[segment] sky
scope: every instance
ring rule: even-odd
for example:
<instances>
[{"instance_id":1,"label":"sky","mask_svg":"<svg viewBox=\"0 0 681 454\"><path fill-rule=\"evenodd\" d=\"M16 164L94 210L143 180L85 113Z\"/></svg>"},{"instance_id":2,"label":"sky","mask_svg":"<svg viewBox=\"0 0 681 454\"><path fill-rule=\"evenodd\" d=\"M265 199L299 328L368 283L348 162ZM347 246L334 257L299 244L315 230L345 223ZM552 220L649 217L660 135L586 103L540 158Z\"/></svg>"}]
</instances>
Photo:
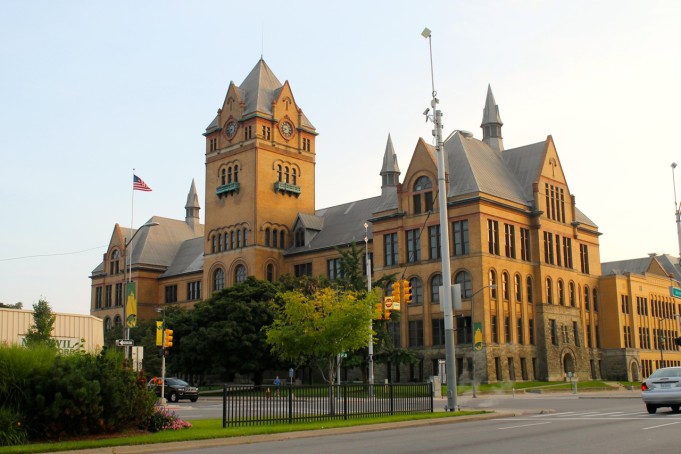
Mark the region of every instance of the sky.
<instances>
[{"instance_id":1,"label":"sky","mask_svg":"<svg viewBox=\"0 0 681 454\"><path fill-rule=\"evenodd\" d=\"M0 219L0 303L22 303L27 310L44 297L55 312L88 314L90 306L90 273L102 260L116 223L137 228L154 215L184 220L184 205L193 179L204 207L205 130L222 104L230 81L240 84L262 56L281 82L289 81L296 101L316 128L316 208L328 207L380 194L380 169L389 133L404 175L419 137L432 144L432 123L426 123L422 112L430 106L433 79L443 114L444 137L458 129L472 131L478 140L487 86L491 85L503 123L504 146L508 149L553 138L570 188L579 208L599 226L601 262L644 257L651 253L679 255L675 215L674 161L681 163L681 149L677 146L681 103L681 1L580 0L378 1L159 1L0 1L0 199L4 205ZM132 170L152 188L152 192L132 192ZM432 30L433 77L432 81L428 41L420 35L425 26Z\"/></svg>"}]
</instances>

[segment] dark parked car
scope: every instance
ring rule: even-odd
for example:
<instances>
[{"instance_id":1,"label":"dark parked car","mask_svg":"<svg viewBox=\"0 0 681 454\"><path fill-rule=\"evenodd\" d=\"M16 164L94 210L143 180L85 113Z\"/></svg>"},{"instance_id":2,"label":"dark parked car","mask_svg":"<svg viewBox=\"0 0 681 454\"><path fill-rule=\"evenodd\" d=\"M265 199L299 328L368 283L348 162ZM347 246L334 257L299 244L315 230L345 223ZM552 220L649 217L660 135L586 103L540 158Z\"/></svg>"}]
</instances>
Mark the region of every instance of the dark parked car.
<instances>
[{"instance_id":1,"label":"dark parked car","mask_svg":"<svg viewBox=\"0 0 681 454\"><path fill-rule=\"evenodd\" d=\"M642 388L641 397L646 406L648 413L655 414L658 407L670 407L673 412L678 412L681 408L681 367L669 367L658 369L649 376L642 384Z\"/></svg>"},{"instance_id":2,"label":"dark parked car","mask_svg":"<svg viewBox=\"0 0 681 454\"><path fill-rule=\"evenodd\" d=\"M170 402L177 402L181 399L187 399L195 403L198 399L198 388L190 386L188 383L183 380L176 378L166 378L165 381L164 397ZM161 384L162 380L158 377L153 377L148 384L149 388L153 388L157 396L161 397L162 388Z\"/></svg>"}]
</instances>

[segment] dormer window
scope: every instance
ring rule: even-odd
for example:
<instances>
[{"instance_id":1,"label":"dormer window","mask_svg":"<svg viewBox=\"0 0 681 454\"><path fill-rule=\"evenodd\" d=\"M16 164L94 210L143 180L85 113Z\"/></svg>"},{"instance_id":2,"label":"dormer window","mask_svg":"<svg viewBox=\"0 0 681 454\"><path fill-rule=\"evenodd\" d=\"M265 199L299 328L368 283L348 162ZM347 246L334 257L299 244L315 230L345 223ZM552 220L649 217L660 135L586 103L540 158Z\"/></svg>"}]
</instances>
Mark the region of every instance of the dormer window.
<instances>
[{"instance_id":1,"label":"dormer window","mask_svg":"<svg viewBox=\"0 0 681 454\"><path fill-rule=\"evenodd\" d=\"M296 247L300 247L304 246L305 242L305 229L301 228L299 228L295 230L294 245Z\"/></svg>"}]
</instances>

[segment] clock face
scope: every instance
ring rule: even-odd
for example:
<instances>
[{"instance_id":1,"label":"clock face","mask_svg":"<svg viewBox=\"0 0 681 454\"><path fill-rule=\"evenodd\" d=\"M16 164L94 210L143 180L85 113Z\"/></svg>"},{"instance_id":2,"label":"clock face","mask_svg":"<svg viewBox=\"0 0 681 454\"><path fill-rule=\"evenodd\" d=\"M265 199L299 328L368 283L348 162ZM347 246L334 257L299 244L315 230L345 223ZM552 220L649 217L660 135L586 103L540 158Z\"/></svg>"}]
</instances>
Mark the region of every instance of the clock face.
<instances>
[{"instance_id":1,"label":"clock face","mask_svg":"<svg viewBox=\"0 0 681 454\"><path fill-rule=\"evenodd\" d=\"M225 132L227 136L230 140L234 137L236 133L238 128L238 124L236 121L232 120L227 123L225 127Z\"/></svg>"},{"instance_id":2,"label":"clock face","mask_svg":"<svg viewBox=\"0 0 681 454\"><path fill-rule=\"evenodd\" d=\"M281 132L284 137L285 138L287 139L293 136L293 125L288 121L283 121L281 124Z\"/></svg>"}]
</instances>

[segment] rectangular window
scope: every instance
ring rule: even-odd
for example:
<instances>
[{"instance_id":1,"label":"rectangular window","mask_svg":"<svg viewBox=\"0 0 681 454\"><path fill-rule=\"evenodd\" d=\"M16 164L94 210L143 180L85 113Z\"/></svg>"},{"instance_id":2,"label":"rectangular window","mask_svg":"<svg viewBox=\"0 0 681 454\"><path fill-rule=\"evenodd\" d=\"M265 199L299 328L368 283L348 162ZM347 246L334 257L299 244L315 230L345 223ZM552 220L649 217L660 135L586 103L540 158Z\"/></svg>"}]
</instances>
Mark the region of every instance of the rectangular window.
<instances>
[{"instance_id":1,"label":"rectangular window","mask_svg":"<svg viewBox=\"0 0 681 454\"><path fill-rule=\"evenodd\" d=\"M432 346L440 346L445 345L445 336L444 319L432 319Z\"/></svg>"},{"instance_id":2,"label":"rectangular window","mask_svg":"<svg viewBox=\"0 0 681 454\"><path fill-rule=\"evenodd\" d=\"M550 264L554 264L554 251L553 238L553 234L548 232L544 232L544 247L545 263Z\"/></svg>"},{"instance_id":3,"label":"rectangular window","mask_svg":"<svg viewBox=\"0 0 681 454\"><path fill-rule=\"evenodd\" d=\"M498 332L497 321L497 317L498 316L495 315L491 316L491 322L492 342L494 343L498 343Z\"/></svg>"},{"instance_id":4,"label":"rectangular window","mask_svg":"<svg viewBox=\"0 0 681 454\"><path fill-rule=\"evenodd\" d=\"M441 249L440 228L439 224L434 226L428 226L429 237L429 241L430 259L437 259L441 258Z\"/></svg>"},{"instance_id":5,"label":"rectangular window","mask_svg":"<svg viewBox=\"0 0 681 454\"><path fill-rule=\"evenodd\" d=\"M557 324L555 319L551 319L549 320L550 324L550 333L551 341L553 345L558 345L557 330Z\"/></svg>"},{"instance_id":6,"label":"rectangular window","mask_svg":"<svg viewBox=\"0 0 681 454\"><path fill-rule=\"evenodd\" d=\"M420 214L422 213L421 202L421 195L420 193L418 194L414 194L413 197L413 203L414 207L413 208L414 214Z\"/></svg>"},{"instance_id":7,"label":"rectangular window","mask_svg":"<svg viewBox=\"0 0 681 454\"><path fill-rule=\"evenodd\" d=\"M412 229L405 232L406 237L407 253L407 262L412 263L417 262L421 260L421 251L419 229Z\"/></svg>"},{"instance_id":8,"label":"rectangular window","mask_svg":"<svg viewBox=\"0 0 681 454\"><path fill-rule=\"evenodd\" d=\"M588 249L587 245L583 244L580 244L580 257L581 271L582 273L589 274L589 262Z\"/></svg>"},{"instance_id":9,"label":"rectangular window","mask_svg":"<svg viewBox=\"0 0 681 454\"><path fill-rule=\"evenodd\" d=\"M555 255L556 259L556 263L558 266L562 266L562 262L561 247L560 249L561 243L561 238L559 235L555 235L555 241L556 253Z\"/></svg>"},{"instance_id":10,"label":"rectangular window","mask_svg":"<svg viewBox=\"0 0 681 454\"><path fill-rule=\"evenodd\" d=\"M194 300L201 300L201 281L187 282L187 300L191 301Z\"/></svg>"},{"instance_id":11,"label":"rectangular window","mask_svg":"<svg viewBox=\"0 0 681 454\"><path fill-rule=\"evenodd\" d=\"M108 309L109 308L112 306L112 287L111 285L107 285L106 288L105 305Z\"/></svg>"},{"instance_id":12,"label":"rectangular window","mask_svg":"<svg viewBox=\"0 0 681 454\"><path fill-rule=\"evenodd\" d=\"M527 363L526 358L522 357L524 358L520 358L521 370L521 374L522 380L526 380L525 381L529 380L527 367Z\"/></svg>"},{"instance_id":13,"label":"rectangular window","mask_svg":"<svg viewBox=\"0 0 681 454\"><path fill-rule=\"evenodd\" d=\"M515 234L515 225L505 224L505 253L506 257L516 259Z\"/></svg>"},{"instance_id":14,"label":"rectangular window","mask_svg":"<svg viewBox=\"0 0 681 454\"><path fill-rule=\"evenodd\" d=\"M510 357L508 359L509 380L513 381L516 379L515 372L514 358Z\"/></svg>"},{"instance_id":15,"label":"rectangular window","mask_svg":"<svg viewBox=\"0 0 681 454\"><path fill-rule=\"evenodd\" d=\"M521 345L524 343L523 328L522 318L518 318L517 321L517 343Z\"/></svg>"},{"instance_id":16,"label":"rectangular window","mask_svg":"<svg viewBox=\"0 0 681 454\"><path fill-rule=\"evenodd\" d=\"M456 344L466 344L471 342L471 328L470 317L455 317L456 325L455 329L456 335Z\"/></svg>"},{"instance_id":17,"label":"rectangular window","mask_svg":"<svg viewBox=\"0 0 681 454\"><path fill-rule=\"evenodd\" d=\"M498 221L492 220L487 220L488 228L488 252L495 255L499 255L499 238Z\"/></svg>"},{"instance_id":18,"label":"rectangular window","mask_svg":"<svg viewBox=\"0 0 681 454\"><path fill-rule=\"evenodd\" d=\"M165 287L165 303L173 303L177 302L177 285L170 285Z\"/></svg>"},{"instance_id":19,"label":"rectangular window","mask_svg":"<svg viewBox=\"0 0 681 454\"><path fill-rule=\"evenodd\" d=\"M392 339L392 346L395 348L401 348L401 336L400 323L391 320L387 325L389 335Z\"/></svg>"},{"instance_id":20,"label":"rectangular window","mask_svg":"<svg viewBox=\"0 0 681 454\"><path fill-rule=\"evenodd\" d=\"M343 273L341 267L341 261L340 257L335 259L331 259L327 260L327 276L329 280L333 280L338 279L343 277Z\"/></svg>"},{"instance_id":21,"label":"rectangular window","mask_svg":"<svg viewBox=\"0 0 681 454\"><path fill-rule=\"evenodd\" d=\"M102 294L103 294L101 286L95 288L95 308L97 309L101 309L102 307Z\"/></svg>"},{"instance_id":22,"label":"rectangular window","mask_svg":"<svg viewBox=\"0 0 681 454\"><path fill-rule=\"evenodd\" d=\"M410 320L409 323L409 347L418 347L423 346L423 320Z\"/></svg>"},{"instance_id":23,"label":"rectangular window","mask_svg":"<svg viewBox=\"0 0 681 454\"><path fill-rule=\"evenodd\" d=\"M521 228L520 229L521 253L521 259L525 261L531 261L530 246L530 233L529 229Z\"/></svg>"},{"instance_id":24,"label":"rectangular window","mask_svg":"<svg viewBox=\"0 0 681 454\"><path fill-rule=\"evenodd\" d=\"M504 330L505 342L508 344L512 343L511 342L511 335L510 322L510 318L509 316L505 316L504 321Z\"/></svg>"},{"instance_id":25,"label":"rectangular window","mask_svg":"<svg viewBox=\"0 0 681 454\"><path fill-rule=\"evenodd\" d=\"M573 267L572 253L571 242L571 238L563 237L563 262L565 267L572 269Z\"/></svg>"},{"instance_id":26,"label":"rectangular window","mask_svg":"<svg viewBox=\"0 0 681 454\"><path fill-rule=\"evenodd\" d=\"M304 264L300 264L294 265L294 274L296 277L307 276L312 276L312 263L302 263Z\"/></svg>"},{"instance_id":27,"label":"rectangular window","mask_svg":"<svg viewBox=\"0 0 681 454\"><path fill-rule=\"evenodd\" d=\"M623 332L624 344L625 348L632 348L631 329L632 328L628 326L624 326L623 328Z\"/></svg>"},{"instance_id":28,"label":"rectangular window","mask_svg":"<svg viewBox=\"0 0 681 454\"><path fill-rule=\"evenodd\" d=\"M424 193L425 203L425 210L428 211L432 212L433 210L433 194L431 191Z\"/></svg>"},{"instance_id":29,"label":"rectangular window","mask_svg":"<svg viewBox=\"0 0 681 454\"><path fill-rule=\"evenodd\" d=\"M115 286L115 306L120 307L123 305L123 284L118 282Z\"/></svg>"},{"instance_id":30,"label":"rectangular window","mask_svg":"<svg viewBox=\"0 0 681 454\"><path fill-rule=\"evenodd\" d=\"M578 322L574 321L573 322L573 333L575 346L580 346L581 344L579 333L579 327Z\"/></svg>"},{"instance_id":31,"label":"rectangular window","mask_svg":"<svg viewBox=\"0 0 681 454\"><path fill-rule=\"evenodd\" d=\"M454 242L454 256L468 255L469 251L468 226L468 220L464 220L460 221L453 222Z\"/></svg>"},{"instance_id":32,"label":"rectangular window","mask_svg":"<svg viewBox=\"0 0 681 454\"><path fill-rule=\"evenodd\" d=\"M534 345L535 344L534 331L534 324L533 319L530 319L528 322L529 343L530 345Z\"/></svg>"},{"instance_id":33,"label":"rectangular window","mask_svg":"<svg viewBox=\"0 0 681 454\"><path fill-rule=\"evenodd\" d=\"M398 265L398 246L397 233L391 233L389 234L385 234L383 238L384 240L384 260L385 266L394 266Z\"/></svg>"},{"instance_id":34,"label":"rectangular window","mask_svg":"<svg viewBox=\"0 0 681 454\"><path fill-rule=\"evenodd\" d=\"M585 336L586 336L587 344L588 347L590 348L594 347L592 345L591 328L591 325L589 324L587 324Z\"/></svg>"},{"instance_id":35,"label":"rectangular window","mask_svg":"<svg viewBox=\"0 0 681 454\"><path fill-rule=\"evenodd\" d=\"M569 336L568 327L564 324L561 325L562 341L564 343L569 343Z\"/></svg>"},{"instance_id":36,"label":"rectangular window","mask_svg":"<svg viewBox=\"0 0 681 454\"><path fill-rule=\"evenodd\" d=\"M500 357L496 357L494 358L495 364L495 372L497 381L501 381L503 380L503 376L501 366L501 362Z\"/></svg>"}]
</instances>

